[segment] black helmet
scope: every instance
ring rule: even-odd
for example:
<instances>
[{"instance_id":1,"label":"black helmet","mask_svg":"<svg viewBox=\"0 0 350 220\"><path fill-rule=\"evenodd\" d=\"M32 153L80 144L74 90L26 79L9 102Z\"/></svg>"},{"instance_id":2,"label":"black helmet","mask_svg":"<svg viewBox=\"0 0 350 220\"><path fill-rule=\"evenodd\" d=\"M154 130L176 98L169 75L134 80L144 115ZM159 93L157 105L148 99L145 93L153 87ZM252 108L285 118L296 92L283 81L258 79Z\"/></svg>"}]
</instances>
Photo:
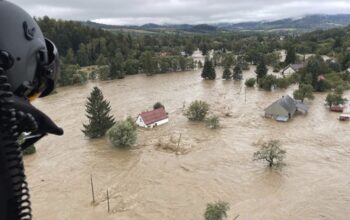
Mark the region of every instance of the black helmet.
<instances>
[{"instance_id":1,"label":"black helmet","mask_svg":"<svg viewBox=\"0 0 350 220\"><path fill-rule=\"evenodd\" d=\"M54 44L49 40L44 38L39 26L33 18L21 8L7 1L0 0L0 66L4 71L12 87L14 93L19 96L24 96L28 97L38 95L43 97L51 93L55 86L59 71L58 53Z\"/></svg>"}]
</instances>

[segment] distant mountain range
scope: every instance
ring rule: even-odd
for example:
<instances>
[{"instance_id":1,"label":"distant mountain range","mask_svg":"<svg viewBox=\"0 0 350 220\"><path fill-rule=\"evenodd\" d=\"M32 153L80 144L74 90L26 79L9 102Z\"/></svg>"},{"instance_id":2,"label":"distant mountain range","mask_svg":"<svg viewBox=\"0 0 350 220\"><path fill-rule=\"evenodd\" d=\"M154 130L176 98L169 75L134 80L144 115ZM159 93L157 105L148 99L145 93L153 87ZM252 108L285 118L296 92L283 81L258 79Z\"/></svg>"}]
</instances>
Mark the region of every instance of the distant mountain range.
<instances>
[{"instance_id":1,"label":"distant mountain range","mask_svg":"<svg viewBox=\"0 0 350 220\"><path fill-rule=\"evenodd\" d=\"M207 24L192 25L188 24L166 24L162 25L150 23L139 26L132 26L128 25L126 26L106 25L93 22L89 21L87 22L83 22L83 24L91 27L109 29L122 29L139 30L156 32L163 31L178 31L197 32L201 32L208 33L206 32L227 31L311 31L321 29L327 29L346 26L350 25L350 14L340 14L336 15L311 15L305 16L301 18L295 19L292 18L273 21L245 22L241 23L229 23Z\"/></svg>"}]
</instances>

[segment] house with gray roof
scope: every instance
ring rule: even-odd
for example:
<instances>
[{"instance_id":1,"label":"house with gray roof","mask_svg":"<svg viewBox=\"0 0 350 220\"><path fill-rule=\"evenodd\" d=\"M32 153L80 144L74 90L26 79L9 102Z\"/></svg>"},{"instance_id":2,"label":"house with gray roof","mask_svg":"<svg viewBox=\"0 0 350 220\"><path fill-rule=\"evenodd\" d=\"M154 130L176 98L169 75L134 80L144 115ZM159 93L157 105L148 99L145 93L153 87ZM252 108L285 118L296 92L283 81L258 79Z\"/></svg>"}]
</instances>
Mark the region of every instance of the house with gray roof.
<instances>
[{"instance_id":1,"label":"house with gray roof","mask_svg":"<svg viewBox=\"0 0 350 220\"><path fill-rule=\"evenodd\" d=\"M298 72L303 68L306 66L302 63L300 64L291 64L284 68L282 72L282 75L286 76L291 75Z\"/></svg>"},{"instance_id":2,"label":"house with gray roof","mask_svg":"<svg viewBox=\"0 0 350 220\"><path fill-rule=\"evenodd\" d=\"M308 112L308 108L306 105L299 101L295 100L288 95L286 95L276 101L270 105L270 106L265 109L265 117L273 118L274 119L278 121L286 122L290 119L298 112L302 113L304 114Z\"/></svg>"}]
</instances>

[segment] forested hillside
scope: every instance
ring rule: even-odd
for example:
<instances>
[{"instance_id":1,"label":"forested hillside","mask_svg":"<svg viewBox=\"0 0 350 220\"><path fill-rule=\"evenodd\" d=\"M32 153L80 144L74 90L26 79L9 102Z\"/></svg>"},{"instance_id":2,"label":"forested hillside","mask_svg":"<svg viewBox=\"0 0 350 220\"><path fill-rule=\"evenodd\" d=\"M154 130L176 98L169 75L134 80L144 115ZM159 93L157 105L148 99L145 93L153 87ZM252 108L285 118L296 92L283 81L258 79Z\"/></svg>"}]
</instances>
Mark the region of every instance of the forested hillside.
<instances>
[{"instance_id":1,"label":"forested hillside","mask_svg":"<svg viewBox=\"0 0 350 220\"><path fill-rule=\"evenodd\" d=\"M247 69L248 64L258 64L262 62L273 67L275 71L279 71L288 64L298 62L306 62L305 54L326 55L332 59L332 63L327 64L327 68L321 70L316 74L345 70L350 67L350 37L349 28L340 28L313 32L300 35L259 32L230 33L224 32L190 34L186 32L162 33L154 34L122 32L114 32L85 26L78 22L56 20L46 17L37 20L45 35L54 41L57 45L62 58L62 75L60 85L67 85L85 82L87 78L104 80L120 78L130 74L144 73L149 74L184 71L202 67L202 63L195 62L191 56L198 47L205 56L210 50L214 66L232 66L238 64ZM300 55L288 62L280 60L280 53L283 49ZM88 74L84 74L79 68L87 66L95 66ZM319 66L326 66L319 62Z\"/></svg>"},{"instance_id":2,"label":"forested hillside","mask_svg":"<svg viewBox=\"0 0 350 220\"><path fill-rule=\"evenodd\" d=\"M156 32L183 31L197 33L210 33L222 31L236 32L241 31L272 31L276 32L283 31L296 32L294 33L303 32L309 32L317 30L321 30L348 26L350 23L350 14L320 15L309 15L299 18L290 18L271 21L259 21L236 23L221 23L192 25L190 24L162 24L164 25L150 23L139 26L131 25L109 25L101 24L89 21L81 23L87 26L112 30L121 30L140 31L140 30Z\"/></svg>"}]
</instances>

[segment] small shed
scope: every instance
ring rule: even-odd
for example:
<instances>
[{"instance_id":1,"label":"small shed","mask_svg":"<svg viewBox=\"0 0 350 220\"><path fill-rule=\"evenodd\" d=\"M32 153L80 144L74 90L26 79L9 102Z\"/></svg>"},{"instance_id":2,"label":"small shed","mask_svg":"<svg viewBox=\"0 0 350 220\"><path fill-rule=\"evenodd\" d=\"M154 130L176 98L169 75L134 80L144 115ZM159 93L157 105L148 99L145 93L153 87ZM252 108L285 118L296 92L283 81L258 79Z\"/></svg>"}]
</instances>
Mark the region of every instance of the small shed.
<instances>
[{"instance_id":1,"label":"small shed","mask_svg":"<svg viewBox=\"0 0 350 220\"><path fill-rule=\"evenodd\" d=\"M305 113L303 114L307 113L308 109L306 105L300 102L295 100L288 95L286 95L281 98L273 103L268 107L265 110L265 117L268 117L273 118L278 121L286 122L294 116L296 112Z\"/></svg>"},{"instance_id":2,"label":"small shed","mask_svg":"<svg viewBox=\"0 0 350 220\"><path fill-rule=\"evenodd\" d=\"M169 120L168 115L165 110L164 108L160 108L151 111L143 112L137 117L136 124L141 127L150 128L168 123Z\"/></svg>"},{"instance_id":3,"label":"small shed","mask_svg":"<svg viewBox=\"0 0 350 220\"><path fill-rule=\"evenodd\" d=\"M298 72L299 70L300 72L300 69L304 68L304 64L291 64L286 67L285 68L282 72L282 73L284 76L288 76Z\"/></svg>"}]
</instances>

